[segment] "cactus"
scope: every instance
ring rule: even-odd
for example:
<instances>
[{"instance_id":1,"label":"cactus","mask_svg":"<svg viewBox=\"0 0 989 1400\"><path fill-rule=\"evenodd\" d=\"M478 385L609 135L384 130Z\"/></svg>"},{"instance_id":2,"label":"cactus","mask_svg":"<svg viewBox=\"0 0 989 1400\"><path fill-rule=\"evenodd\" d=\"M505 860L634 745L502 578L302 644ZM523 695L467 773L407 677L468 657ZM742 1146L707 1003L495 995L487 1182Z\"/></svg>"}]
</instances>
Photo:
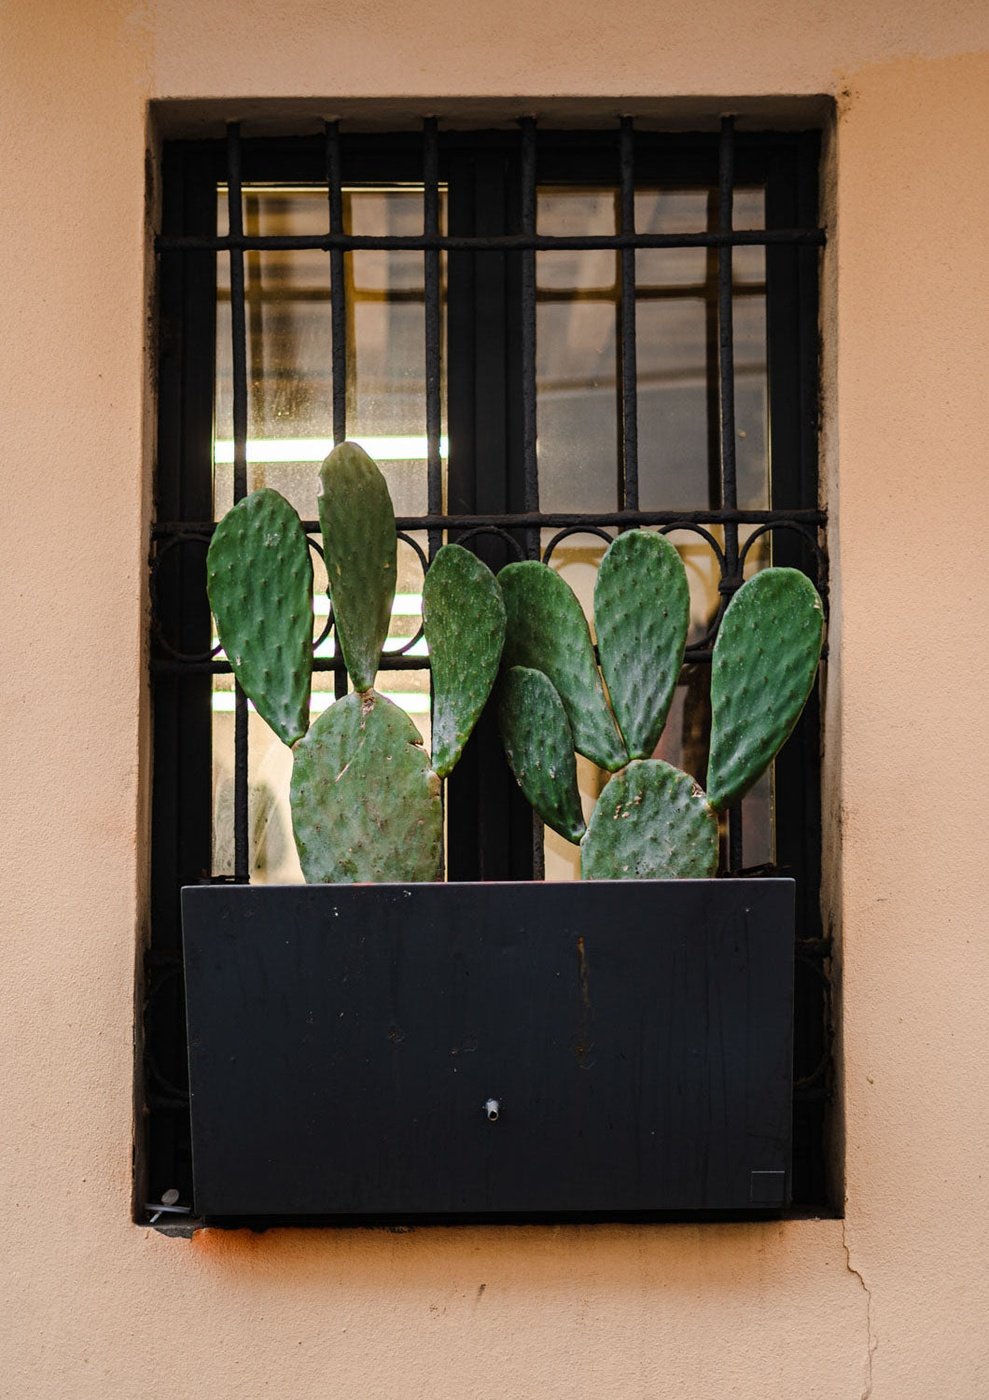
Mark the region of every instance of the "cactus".
<instances>
[{"instance_id":1,"label":"cactus","mask_svg":"<svg viewBox=\"0 0 989 1400\"><path fill-rule=\"evenodd\" d=\"M431 769L415 724L400 708L373 690L347 695L322 714L295 748L291 789L293 828L306 881L340 883L433 881L442 877L442 810L439 778Z\"/></svg>"},{"instance_id":2,"label":"cactus","mask_svg":"<svg viewBox=\"0 0 989 1400\"><path fill-rule=\"evenodd\" d=\"M544 821L581 848L581 878L704 878L715 874L718 860L718 811L740 798L772 760L794 726L812 686L821 650L823 609L811 581L790 569L769 569L743 586L727 609L715 649L712 683L713 720L708 795L686 774L650 756L660 736L682 662L689 612L686 576L676 551L663 538L637 530L615 539L602 562L595 592L595 616L601 664L630 759L608 782L581 837L573 772L560 755L566 737L549 697L556 686L579 750L605 767L597 744L582 743L577 726L591 713L599 738L601 708L609 718L583 615L569 588L539 564L511 565L500 573L507 609L506 664L522 668L508 671L500 718L506 753L521 788ZM533 678L542 674L553 684L537 684Z\"/></svg>"},{"instance_id":3,"label":"cactus","mask_svg":"<svg viewBox=\"0 0 989 1400\"><path fill-rule=\"evenodd\" d=\"M710 878L716 873L719 849L717 817L700 788L689 775L659 760L635 760L609 780L600 796L581 844L581 873L583 879Z\"/></svg>"},{"instance_id":4,"label":"cactus","mask_svg":"<svg viewBox=\"0 0 989 1400\"><path fill-rule=\"evenodd\" d=\"M576 750L607 771L617 771L629 758L605 698L586 619L575 595L563 578L543 563L527 561L506 566L498 575L506 606L505 666L510 667L518 665L540 670L548 676L561 698L573 732Z\"/></svg>"},{"instance_id":5,"label":"cactus","mask_svg":"<svg viewBox=\"0 0 989 1400\"><path fill-rule=\"evenodd\" d=\"M773 568L757 574L735 594L722 620L713 655L711 684L712 726L707 784L711 804L720 811L740 800L767 767L793 729L809 695L816 675L823 639L823 607L814 586L804 575L790 568Z\"/></svg>"},{"instance_id":6,"label":"cactus","mask_svg":"<svg viewBox=\"0 0 989 1400\"><path fill-rule=\"evenodd\" d=\"M446 544L438 550L427 573L423 590L423 624L432 670L432 727L433 765L439 777L446 777L456 764L488 698L497 675L505 634L505 608L498 582L487 566L458 544Z\"/></svg>"},{"instance_id":7,"label":"cactus","mask_svg":"<svg viewBox=\"0 0 989 1400\"><path fill-rule=\"evenodd\" d=\"M662 733L682 664L689 619L689 592L685 572L676 549L663 535L636 529L616 537L600 564L594 595L594 611L599 656L611 703L631 758L650 758Z\"/></svg>"},{"instance_id":8,"label":"cactus","mask_svg":"<svg viewBox=\"0 0 989 1400\"><path fill-rule=\"evenodd\" d=\"M376 464L356 444L346 443L333 449L322 466L319 507L337 638L355 692L332 704L307 731L312 664L312 569L306 537L296 511L276 492L263 489L237 504L217 526L208 557L209 594L221 638L236 676L260 713L294 753L290 796L296 843L305 879L318 882L430 881L442 878L443 828L440 776L433 770L413 720L372 687L390 619L396 579L395 517L387 486ZM497 581L487 568L460 546L440 549L424 584L424 625L436 670L437 756L444 775L453 768L489 694L497 672L504 634L504 607Z\"/></svg>"},{"instance_id":9,"label":"cactus","mask_svg":"<svg viewBox=\"0 0 989 1400\"><path fill-rule=\"evenodd\" d=\"M207 556L207 589L221 643L236 677L257 710L283 742L289 746L307 732L312 664L312 566L307 540L297 512L278 492L264 487L241 500L216 527Z\"/></svg>"},{"instance_id":10,"label":"cactus","mask_svg":"<svg viewBox=\"0 0 989 1400\"><path fill-rule=\"evenodd\" d=\"M788 738L814 683L823 637L823 607L809 579L791 569L767 569L742 586L725 612L713 657L711 750L707 797L689 775L651 757L667 715L682 658L688 611L686 577L675 550L658 536L634 530L613 542L601 566L594 600L601 664L617 719L612 715L581 606L567 584L545 565L531 561L506 567L497 578L457 544L440 549L424 582L424 627L434 670L436 772L408 715L372 688L390 620L396 573L394 513L386 484L374 462L355 444L342 444L324 462L319 505L339 647L355 688L307 727L312 661L312 569L305 535L295 510L276 491L261 489L237 504L218 525L208 554L208 594L232 669L259 712L294 753L291 798L296 843L306 879L332 882L436 880L442 876L441 777L452 770L485 704L501 656L503 671L499 716L508 759L524 793L547 824L581 847L582 878L699 878L714 875L718 856L717 812L741 798ZM577 787L575 749L612 773L585 828Z\"/></svg>"},{"instance_id":11,"label":"cactus","mask_svg":"<svg viewBox=\"0 0 989 1400\"><path fill-rule=\"evenodd\" d=\"M334 448L324 462L320 473L322 488L318 503L330 597L333 606L336 635L347 669L356 690L362 692L372 687L389 627L396 583L396 541L394 512L387 484L377 465L357 444L346 442Z\"/></svg>"},{"instance_id":12,"label":"cactus","mask_svg":"<svg viewBox=\"0 0 989 1400\"><path fill-rule=\"evenodd\" d=\"M544 822L570 841L579 841L585 829L577 783L573 738L564 706L552 683L544 673L527 667L517 666L508 670L502 683L499 704L499 721L509 763L524 794Z\"/></svg>"}]
</instances>

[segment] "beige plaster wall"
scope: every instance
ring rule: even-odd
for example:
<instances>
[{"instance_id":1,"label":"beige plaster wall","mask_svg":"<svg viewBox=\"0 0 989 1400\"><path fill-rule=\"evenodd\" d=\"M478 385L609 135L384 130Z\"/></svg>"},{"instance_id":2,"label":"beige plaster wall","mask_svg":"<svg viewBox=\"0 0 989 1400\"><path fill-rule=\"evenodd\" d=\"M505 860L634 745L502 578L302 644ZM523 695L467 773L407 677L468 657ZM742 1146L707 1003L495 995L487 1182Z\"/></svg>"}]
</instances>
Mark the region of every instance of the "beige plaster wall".
<instances>
[{"instance_id":1,"label":"beige plaster wall","mask_svg":"<svg viewBox=\"0 0 989 1400\"><path fill-rule=\"evenodd\" d=\"M2 866L0 1396L115 1400L326 1396L382 1400L616 1397L970 1400L989 1393L986 1011L989 963L981 903L987 649L963 662L959 643L981 635L987 559L978 521L986 508L989 101L989 22L982 2L740 0L740 4L528 3L260 0L6 0L0 19L0 265ZM191 1245L130 1225L133 959L145 916L143 585L149 479L144 161L148 99L275 96L582 95L639 96L835 94L840 109L830 157L832 236L827 265L828 496L836 515L834 662L828 684L834 908L842 913L847 1218L745 1226L199 1235Z\"/></svg>"}]
</instances>

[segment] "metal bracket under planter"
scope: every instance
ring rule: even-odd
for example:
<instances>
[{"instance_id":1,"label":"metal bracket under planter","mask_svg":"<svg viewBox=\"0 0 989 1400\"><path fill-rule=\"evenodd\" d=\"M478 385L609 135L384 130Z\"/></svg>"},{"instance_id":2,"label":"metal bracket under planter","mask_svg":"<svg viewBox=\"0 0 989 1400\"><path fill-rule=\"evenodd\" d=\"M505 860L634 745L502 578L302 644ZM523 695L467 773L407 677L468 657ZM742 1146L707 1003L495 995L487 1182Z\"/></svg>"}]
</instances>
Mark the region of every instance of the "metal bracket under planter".
<instances>
[{"instance_id":1,"label":"metal bracket under planter","mask_svg":"<svg viewBox=\"0 0 989 1400\"><path fill-rule=\"evenodd\" d=\"M788 1204L792 1074L793 882L748 880L344 886L196 886L182 890L196 1214L214 1224L465 1222L765 1214Z\"/></svg>"}]
</instances>

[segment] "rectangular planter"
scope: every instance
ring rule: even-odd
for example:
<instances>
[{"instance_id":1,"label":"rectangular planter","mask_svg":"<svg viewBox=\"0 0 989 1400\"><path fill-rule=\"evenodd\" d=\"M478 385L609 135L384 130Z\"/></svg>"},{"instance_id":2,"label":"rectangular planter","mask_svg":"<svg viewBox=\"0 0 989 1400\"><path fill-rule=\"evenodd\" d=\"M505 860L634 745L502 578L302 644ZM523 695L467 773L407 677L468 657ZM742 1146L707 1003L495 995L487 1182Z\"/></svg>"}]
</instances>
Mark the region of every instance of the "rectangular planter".
<instances>
[{"instance_id":1,"label":"rectangular planter","mask_svg":"<svg viewBox=\"0 0 989 1400\"><path fill-rule=\"evenodd\" d=\"M215 1223L323 1222L328 1223L597 1219L765 1213L789 1201L793 939L793 882L776 879L382 886L197 886L182 891L196 1214Z\"/></svg>"}]
</instances>

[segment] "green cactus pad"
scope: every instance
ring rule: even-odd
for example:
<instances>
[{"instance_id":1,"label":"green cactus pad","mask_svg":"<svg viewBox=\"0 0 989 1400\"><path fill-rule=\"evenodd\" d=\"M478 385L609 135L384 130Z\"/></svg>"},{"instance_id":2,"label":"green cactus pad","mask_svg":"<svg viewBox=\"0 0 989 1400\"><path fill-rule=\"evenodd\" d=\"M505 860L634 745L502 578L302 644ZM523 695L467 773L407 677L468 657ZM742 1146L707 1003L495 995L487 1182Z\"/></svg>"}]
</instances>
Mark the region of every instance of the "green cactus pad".
<instances>
[{"instance_id":1,"label":"green cactus pad","mask_svg":"<svg viewBox=\"0 0 989 1400\"><path fill-rule=\"evenodd\" d=\"M610 779L602 792L581 844L581 875L583 879L692 879L713 877L717 870L719 846L717 817L699 787L690 776L659 760L638 760Z\"/></svg>"},{"instance_id":2,"label":"green cactus pad","mask_svg":"<svg viewBox=\"0 0 989 1400\"><path fill-rule=\"evenodd\" d=\"M312 667L313 613L313 573L308 543L297 512L279 493L266 487L251 494L234 506L217 525L207 555L207 589L220 640L235 676L257 710L284 743L291 745L307 731Z\"/></svg>"},{"instance_id":3,"label":"green cactus pad","mask_svg":"<svg viewBox=\"0 0 989 1400\"><path fill-rule=\"evenodd\" d=\"M347 695L319 716L303 740L295 746L291 798L294 833L304 875L309 883L411 882L442 879L442 814L439 777L430 769L420 734L407 714L380 694L369 691Z\"/></svg>"},{"instance_id":4,"label":"green cactus pad","mask_svg":"<svg viewBox=\"0 0 989 1400\"><path fill-rule=\"evenodd\" d=\"M500 687L499 722L508 762L525 796L545 823L571 842L578 842L585 829L578 790L572 733L563 703L552 683L543 672L518 665L508 670Z\"/></svg>"},{"instance_id":5,"label":"green cactus pad","mask_svg":"<svg viewBox=\"0 0 989 1400\"><path fill-rule=\"evenodd\" d=\"M771 568L758 573L735 594L722 620L713 655L711 685L712 722L708 782L709 801L720 811L741 799L768 766L793 729L813 686L823 642L823 608L815 587L805 575L790 568Z\"/></svg>"},{"instance_id":6,"label":"green cactus pad","mask_svg":"<svg viewBox=\"0 0 989 1400\"><path fill-rule=\"evenodd\" d=\"M446 777L454 768L486 702L497 674L505 636L505 608L498 582L488 568L468 550L454 543L441 546L426 574L423 591L423 626L431 662L433 714L432 725L433 766L439 777Z\"/></svg>"},{"instance_id":7,"label":"green cactus pad","mask_svg":"<svg viewBox=\"0 0 989 1400\"><path fill-rule=\"evenodd\" d=\"M685 571L677 550L663 535L636 529L618 536L608 549L599 568L594 597L594 615L600 661L612 705L628 751L633 758L650 758L661 736L682 664L689 619L689 591Z\"/></svg>"},{"instance_id":8,"label":"green cactus pad","mask_svg":"<svg viewBox=\"0 0 989 1400\"><path fill-rule=\"evenodd\" d=\"M506 607L506 636L503 662L509 667L518 665L537 669L547 675L560 695L572 728L576 750L609 772L619 769L629 760L605 697L585 616L572 589L558 573L538 561L526 561L505 566L498 575Z\"/></svg>"},{"instance_id":9,"label":"green cactus pad","mask_svg":"<svg viewBox=\"0 0 989 1400\"><path fill-rule=\"evenodd\" d=\"M393 507L385 479L374 461L357 444L346 442L335 447L323 463L320 473L322 489L318 502L330 596L334 611L336 634L348 672L357 692L372 687L388 632L396 583L396 539Z\"/></svg>"}]
</instances>

